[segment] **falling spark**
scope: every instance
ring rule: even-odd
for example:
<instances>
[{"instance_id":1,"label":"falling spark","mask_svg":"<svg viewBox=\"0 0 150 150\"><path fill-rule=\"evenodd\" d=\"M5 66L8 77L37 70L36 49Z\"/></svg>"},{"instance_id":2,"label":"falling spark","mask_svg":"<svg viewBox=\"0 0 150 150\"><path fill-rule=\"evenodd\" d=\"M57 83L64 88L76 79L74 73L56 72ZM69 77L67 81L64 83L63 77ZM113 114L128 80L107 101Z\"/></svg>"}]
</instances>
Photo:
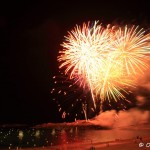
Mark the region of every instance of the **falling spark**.
<instances>
[{"instance_id":1,"label":"falling spark","mask_svg":"<svg viewBox=\"0 0 150 150\"><path fill-rule=\"evenodd\" d=\"M63 120L66 116L66 112L64 111L62 115Z\"/></svg>"}]
</instances>

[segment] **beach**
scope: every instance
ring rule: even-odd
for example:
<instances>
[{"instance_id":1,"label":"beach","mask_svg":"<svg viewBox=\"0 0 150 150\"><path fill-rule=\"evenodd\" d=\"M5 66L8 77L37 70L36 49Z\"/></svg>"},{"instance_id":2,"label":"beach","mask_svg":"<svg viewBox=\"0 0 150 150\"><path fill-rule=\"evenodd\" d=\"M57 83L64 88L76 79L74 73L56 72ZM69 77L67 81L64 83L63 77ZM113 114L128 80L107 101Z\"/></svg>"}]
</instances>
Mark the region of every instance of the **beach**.
<instances>
[{"instance_id":1,"label":"beach","mask_svg":"<svg viewBox=\"0 0 150 150\"><path fill-rule=\"evenodd\" d=\"M93 143L90 141L88 141L80 143L74 143L70 144L65 143L60 145L53 145L45 147L44 146L42 147L23 148L19 148L13 149L11 150L17 150L21 149L26 150L150 150L150 144L146 144L149 143L150 143L150 137L146 137L142 138L142 142L140 139L129 139L123 140L117 139L114 141L103 142ZM139 148L139 143L144 143L144 146L140 147Z\"/></svg>"}]
</instances>

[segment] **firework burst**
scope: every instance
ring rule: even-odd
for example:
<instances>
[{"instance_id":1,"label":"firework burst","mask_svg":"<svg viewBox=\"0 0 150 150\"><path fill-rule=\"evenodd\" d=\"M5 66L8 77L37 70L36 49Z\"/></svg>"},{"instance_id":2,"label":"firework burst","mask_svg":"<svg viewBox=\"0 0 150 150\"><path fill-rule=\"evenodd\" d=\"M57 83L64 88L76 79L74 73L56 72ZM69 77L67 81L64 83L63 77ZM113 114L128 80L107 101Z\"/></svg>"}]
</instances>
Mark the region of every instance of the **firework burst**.
<instances>
[{"instance_id":1,"label":"firework burst","mask_svg":"<svg viewBox=\"0 0 150 150\"><path fill-rule=\"evenodd\" d=\"M96 82L101 84L101 88L95 88L97 89L97 93L100 94L102 100L108 99L108 100L113 98L114 100L123 99L125 98L123 94L121 93L123 92L127 93L126 89L128 88L135 87L137 83L136 82L144 73L144 72L148 67L149 55L150 51L150 47L148 46L150 41L150 36L149 34L145 34L144 30L134 26L130 27L124 26L126 27L120 27L114 32L114 36L112 36L110 45L110 55L107 56L106 63L107 63L106 68L103 73L103 78L102 83L100 82Z\"/></svg>"},{"instance_id":2,"label":"firework burst","mask_svg":"<svg viewBox=\"0 0 150 150\"><path fill-rule=\"evenodd\" d=\"M125 75L129 76L143 74L145 69L149 67L148 66L147 61L149 60L150 48L148 45L149 45L150 40L150 36L149 34L145 34L145 32L143 29L139 29L139 27L138 26L134 26L130 27L125 26L124 28L119 27L115 33L115 38L111 43L111 47L114 52L113 54L112 54L114 58L119 65L118 66L122 68L122 72L124 76Z\"/></svg>"},{"instance_id":3,"label":"firework burst","mask_svg":"<svg viewBox=\"0 0 150 150\"><path fill-rule=\"evenodd\" d=\"M96 73L97 68L97 64L103 68L104 64L105 53L109 53L107 51L108 48L109 38L110 35L108 30L104 30L104 28L100 25L98 25L98 21L97 23L96 21L92 27L89 22L87 25L83 23L83 27L77 26L70 32L68 32L68 36L64 38L66 38L66 40L62 45L64 49L60 52L60 56L58 57L58 61L62 63L61 64L59 68L65 68L65 74L69 75L70 79L74 79L75 83L79 84L80 87L88 88L91 92L94 104L95 106L95 102L94 91L93 82L95 82L94 73Z\"/></svg>"},{"instance_id":4,"label":"firework burst","mask_svg":"<svg viewBox=\"0 0 150 150\"><path fill-rule=\"evenodd\" d=\"M84 89L90 91L93 101L95 107L96 103L96 100L100 98L101 102L107 99L110 100L115 99L113 100L117 101L121 99L125 99L124 93L128 93L128 89L136 86L136 82L137 78L143 74L145 69L148 68L148 65L150 49L149 43L150 41L150 34L145 34L144 30L134 26L130 27L120 27L114 28L109 25L105 28L100 24L96 21L92 25L89 21L87 25L84 23L82 27L77 25L74 29L65 36L65 40L62 45L63 49L59 53L58 60L60 64L59 68L64 69L65 74L71 79L78 85Z\"/></svg>"}]
</instances>

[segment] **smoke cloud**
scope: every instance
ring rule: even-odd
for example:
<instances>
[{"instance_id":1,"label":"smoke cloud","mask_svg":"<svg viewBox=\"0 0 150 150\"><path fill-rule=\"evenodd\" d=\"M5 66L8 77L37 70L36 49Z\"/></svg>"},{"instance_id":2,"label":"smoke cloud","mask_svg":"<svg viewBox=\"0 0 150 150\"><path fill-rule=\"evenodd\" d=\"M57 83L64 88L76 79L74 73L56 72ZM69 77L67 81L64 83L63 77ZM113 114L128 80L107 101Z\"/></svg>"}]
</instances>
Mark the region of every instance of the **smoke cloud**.
<instances>
[{"instance_id":1,"label":"smoke cloud","mask_svg":"<svg viewBox=\"0 0 150 150\"><path fill-rule=\"evenodd\" d=\"M147 70L146 73L142 79L138 81L138 85L136 89L133 92L135 96L136 100L136 107L132 108L128 110L116 112L115 110L106 111L95 117L94 119L90 120L91 123L97 125L114 128L119 127L123 127L140 125L141 124L150 123L150 73L149 75L150 70Z\"/></svg>"},{"instance_id":2,"label":"smoke cloud","mask_svg":"<svg viewBox=\"0 0 150 150\"><path fill-rule=\"evenodd\" d=\"M118 113L114 110L104 112L98 116L96 117L92 120L89 121L93 124L102 126L107 127L114 128L119 127L123 127L137 125L145 123L149 123L150 119L150 111L148 110L141 110L137 108L132 108L132 109L125 111L119 111L119 113Z\"/></svg>"}]
</instances>

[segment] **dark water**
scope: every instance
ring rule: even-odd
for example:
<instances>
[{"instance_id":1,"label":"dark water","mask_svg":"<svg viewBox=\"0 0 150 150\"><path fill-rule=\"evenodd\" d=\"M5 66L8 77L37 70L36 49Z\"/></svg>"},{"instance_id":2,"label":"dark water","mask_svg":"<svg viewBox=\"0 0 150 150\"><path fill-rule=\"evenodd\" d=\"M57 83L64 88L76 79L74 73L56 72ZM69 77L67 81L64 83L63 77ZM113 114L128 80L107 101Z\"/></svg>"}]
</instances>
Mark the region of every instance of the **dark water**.
<instances>
[{"instance_id":1,"label":"dark water","mask_svg":"<svg viewBox=\"0 0 150 150\"><path fill-rule=\"evenodd\" d=\"M16 149L22 147L20 148L29 147L41 147L56 145L60 145L66 143L87 142L93 142L91 143L100 142L113 141L117 139L133 139L137 137L138 136L147 137L145 136L150 136L150 129L142 128L139 131L138 127L137 129L111 129L107 130L95 128L82 127L78 127L72 126L74 127L48 128L42 128L38 129L32 128L1 128L0 131L0 149L10 149L14 148Z\"/></svg>"}]
</instances>

